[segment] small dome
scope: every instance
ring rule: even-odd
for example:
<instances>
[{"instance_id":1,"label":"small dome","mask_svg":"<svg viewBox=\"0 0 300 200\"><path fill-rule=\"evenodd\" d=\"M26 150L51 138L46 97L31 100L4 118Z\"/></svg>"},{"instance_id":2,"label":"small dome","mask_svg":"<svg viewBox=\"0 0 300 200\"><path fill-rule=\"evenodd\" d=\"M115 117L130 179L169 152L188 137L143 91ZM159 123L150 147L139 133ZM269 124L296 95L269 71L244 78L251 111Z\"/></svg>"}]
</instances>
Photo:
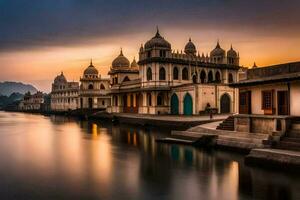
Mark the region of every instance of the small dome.
<instances>
[{"instance_id":1,"label":"small dome","mask_svg":"<svg viewBox=\"0 0 300 200\"><path fill-rule=\"evenodd\" d=\"M227 51L227 57L235 58L239 57L238 56L237 52L233 49L232 44L230 50Z\"/></svg>"},{"instance_id":2,"label":"small dome","mask_svg":"<svg viewBox=\"0 0 300 200\"><path fill-rule=\"evenodd\" d=\"M91 59L91 62L89 66L84 70L84 75L98 75L98 70L93 66L92 61Z\"/></svg>"},{"instance_id":3,"label":"small dome","mask_svg":"<svg viewBox=\"0 0 300 200\"><path fill-rule=\"evenodd\" d=\"M145 43L145 46L144 46L146 50L149 49L156 47L171 49L171 44L167 41L159 34L159 30L157 29L156 35L151 39Z\"/></svg>"},{"instance_id":4,"label":"small dome","mask_svg":"<svg viewBox=\"0 0 300 200\"><path fill-rule=\"evenodd\" d=\"M217 56L220 57L225 57L225 50L223 50L220 46L219 41L218 41L217 45L214 50L211 51L210 56L213 57Z\"/></svg>"},{"instance_id":5,"label":"small dome","mask_svg":"<svg viewBox=\"0 0 300 200\"><path fill-rule=\"evenodd\" d=\"M134 58L131 64L131 68L136 69L138 68L138 65L135 59L136 58Z\"/></svg>"},{"instance_id":6,"label":"small dome","mask_svg":"<svg viewBox=\"0 0 300 200\"><path fill-rule=\"evenodd\" d=\"M62 71L61 74L57 76L54 80L54 83L66 83L67 81Z\"/></svg>"},{"instance_id":7,"label":"small dome","mask_svg":"<svg viewBox=\"0 0 300 200\"><path fill-rule=\"evenodd\" d=\"M191 42L191 38L190 37L189 41L185 46L185 50L183 51L187 54L190 54L195 55L196 53L196 47L192 41Z\"/></svg>"},{"instance_id":8,"label":"small dome","mask_svg":"<svg viewBox=\"0 0 300 200\"><path fill-rule=\"evenodd\" d=\"M252 68L257 68L256 62L254 62L254 64Z\"/></svg>"},{"instance_id":9,"label":"small dome","mask_svg":"<svg viewBox=\"0 0 300 200\"><path fill-rule=\"evenodd\" d=\"M120 55L118 57L113 60L112 65L113 68L124 67L125 67L125 68L130 66L130 62L123 54L122 50L121 48Z\"/></svg>"}]
</instances>

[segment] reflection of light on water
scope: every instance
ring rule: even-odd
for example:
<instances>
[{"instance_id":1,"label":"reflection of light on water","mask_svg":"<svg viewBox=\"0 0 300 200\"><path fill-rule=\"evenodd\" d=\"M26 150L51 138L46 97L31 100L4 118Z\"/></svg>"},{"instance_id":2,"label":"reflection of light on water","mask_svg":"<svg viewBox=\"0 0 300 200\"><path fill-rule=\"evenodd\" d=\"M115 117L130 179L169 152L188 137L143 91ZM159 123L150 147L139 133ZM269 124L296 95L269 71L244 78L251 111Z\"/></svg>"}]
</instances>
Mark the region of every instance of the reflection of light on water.
<instances>
[{"instance_id":1,"label":"reflection of light on water","mask_svg":"<svg viewBox=\"0 0 300 200\"><path fill-rule=\"evenodd\" d=\"M108 189L109 185L111 181L112 162L111 147L110 141L110 137L107 133L107 129L101 129L101 133L102 134L98 135L98 139L97 141L93 141L91 145L91 159L92 157L91 163L90 163L93 170L92 174L99 178L98 180L101 182L101 186L108 187L102 189Z\"/></svg>"},{"instance_id":2,"label":"reflection of light on water","mask_svg":"<svg viewBox=\"0 0 300 200\"><path fill-rule=\"evenodd\" d=\"M97 139L98 132L98 128L97 130L98 127L97 124L93 123L92 126L92 139Z\"/></svg>"},{"instance_id":3,"label":"reflection of light on water","mask_svg":"<svg viewBox=\"0 0 300 200\"><path fill-rule=\"evenodd\" d=\"M134 131L133 136L133 145L136 146L137 146L137 135L136 131Z\"/></svg>"},{"instance_id":4,"label":"reflection of light on water","mask_svg":"<svg viewBox=\"0 0 300 200\"><path fill-rule=\"evenodd\" d=\"M127 136L127 141L129 145L131 142L131 135L129 130L128 129Z\"/></svg>"}]
</instances>

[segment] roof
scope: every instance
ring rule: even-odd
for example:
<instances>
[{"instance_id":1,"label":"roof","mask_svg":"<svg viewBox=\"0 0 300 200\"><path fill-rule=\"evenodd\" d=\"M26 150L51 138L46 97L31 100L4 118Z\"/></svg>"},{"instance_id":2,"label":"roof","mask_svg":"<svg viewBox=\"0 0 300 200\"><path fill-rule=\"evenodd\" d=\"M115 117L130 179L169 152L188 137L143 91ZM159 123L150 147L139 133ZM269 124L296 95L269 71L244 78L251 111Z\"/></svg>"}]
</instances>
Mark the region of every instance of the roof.
<instances>
[{"instance_id":1,"label":"roof","mask_svg":"<svg viewBox=\"0 0 300 200\"><path fill-rule=\"evenodd\" d=\"M287 82L295 80L300 80L300 72L295 72L297 73L282 74L274 76L270 76L261 78L248 79L240 81L239 82L230 84L230 86L235 87L251 86L263 84L277 83L280 82Z\"/></svg>"}]
</instances>

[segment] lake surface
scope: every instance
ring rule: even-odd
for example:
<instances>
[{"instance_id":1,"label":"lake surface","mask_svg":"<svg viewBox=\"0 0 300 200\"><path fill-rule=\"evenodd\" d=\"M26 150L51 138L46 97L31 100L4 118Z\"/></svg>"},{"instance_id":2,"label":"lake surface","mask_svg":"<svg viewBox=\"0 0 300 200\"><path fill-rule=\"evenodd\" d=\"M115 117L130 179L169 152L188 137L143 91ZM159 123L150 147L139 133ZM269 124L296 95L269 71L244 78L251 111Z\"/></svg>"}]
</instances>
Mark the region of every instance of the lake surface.
<instances>
[{"instance_id":1,"label":"lake surface","mask_svg":"<svg viewBox=\"0 0 300 200\"><path fill-rule=\"evenodd\" d=\"M168 134L170 130L163 130L122 125L114 126L108 123L79 121L58 116L47 117L39 115L0 112L0 199L125 199L132 200L147 199L151 200L156 199L161 200L168 199L173 200L182 199L186 200L201 199L205 200L214 199L234 200L239 199L270 199L274 200L281 199L287 200L292 199L300 199L300 176L245 166L243 162L243 155L230 152L211 150L203 150L185 146L164 144L157 144L154 138Z\"/></svg>"}]
</instances>

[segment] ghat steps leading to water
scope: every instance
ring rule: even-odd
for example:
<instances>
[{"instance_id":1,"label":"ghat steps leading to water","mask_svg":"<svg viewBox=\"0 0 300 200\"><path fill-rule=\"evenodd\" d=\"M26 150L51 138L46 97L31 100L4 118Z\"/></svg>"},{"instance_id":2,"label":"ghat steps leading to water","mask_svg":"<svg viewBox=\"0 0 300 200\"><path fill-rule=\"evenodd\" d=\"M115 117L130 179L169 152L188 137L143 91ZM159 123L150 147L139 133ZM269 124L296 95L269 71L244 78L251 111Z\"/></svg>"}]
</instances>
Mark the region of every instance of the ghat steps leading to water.
<instances>
[{"instance_id":1,"label":"ghat steps leading to water","mask_svg":"<svg viewBox=\"0 0 300 200\"><path fill-rule=\"evenodd\" d=\"M300 120L298 119L296 119L292 121L291 128L287 133L285 137L283 137L279 143L276 146L277 149L291 150L300 151Z\"/></svg>"},{"instance_id":2,"label":"ghat steps leading to water","mask_svg":"<svg viewBox=\"0 0 300 200\"><path fill-rule=\"evenodd\" d=\"M268 135L264 134L249 133L243 132L239 132L223 130L210 129L199 126L196 127L191 128L186 131L173 131L170 137L159 139L160 142L180 143L191 144L191 145L198 144L204 144L204 140L206 142L205 146L209 146L214 145L224 147L234 148L246 150L250 150L254 148L262 148L266 146L262 142L270 137Z\"/></svg>"},{"instance_id":3,"label":"ghat steps leading to water","mask_svg":"<svg viewBox=\"0 0 300 200\"><path fill-rule=\"evenodd\" d=\"M234 131L234 118L233 116L229 116L229 117L219 124L216 129L219 130L223 130Z\"/></svg>"}]
</instances>

